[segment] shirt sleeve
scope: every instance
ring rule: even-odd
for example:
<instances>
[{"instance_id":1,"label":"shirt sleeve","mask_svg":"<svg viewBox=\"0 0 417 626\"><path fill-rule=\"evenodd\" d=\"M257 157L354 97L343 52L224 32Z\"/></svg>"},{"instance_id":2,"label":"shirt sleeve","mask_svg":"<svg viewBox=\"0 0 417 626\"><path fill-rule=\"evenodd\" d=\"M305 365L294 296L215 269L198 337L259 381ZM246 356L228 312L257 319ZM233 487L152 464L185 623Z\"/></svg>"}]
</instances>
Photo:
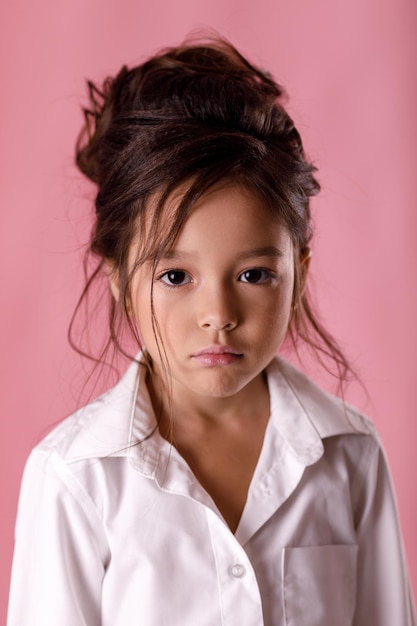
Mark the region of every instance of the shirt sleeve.
<instances>
[{"instance_id":1,"label":"shirt sleeve","mask_svg":"<svg viewBox=\"0 0 417 626\"><path fill-rule=\"evenodd\" d=\"M384 453L380 445L372 446L368 466L359 501L359 512L357 522L358 556L357 605L354 622L354 626L394 626L416 626L416 620L405 560L394 492L389 471Z\"/></svg>"},{"instance_id":2,"label":"shirt sleeve","mask_svg":"<svg viewBox=\"0 0 417 626\"><path fill-rule=\"evenodd\" d=\"M93 503L76 478L76 472L71 472L57 453L48 454L35 450L28 459L23 476L16 524L15 545L7 626L100 626L101 587L105 569L105 563L108 558L106 543L101 521Z\"/></svg>"}]
</instances>

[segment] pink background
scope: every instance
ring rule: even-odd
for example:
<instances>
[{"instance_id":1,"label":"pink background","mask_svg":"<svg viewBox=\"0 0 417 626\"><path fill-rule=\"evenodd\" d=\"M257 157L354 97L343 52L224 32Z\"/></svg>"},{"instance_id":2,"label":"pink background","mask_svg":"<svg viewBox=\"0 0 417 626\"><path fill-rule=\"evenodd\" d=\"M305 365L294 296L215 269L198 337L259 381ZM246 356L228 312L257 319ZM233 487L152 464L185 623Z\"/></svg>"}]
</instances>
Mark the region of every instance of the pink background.
<instances>
[{"instance_id":1,"label":"pink background","mask_svg":"<svg viewBox=\"0 0 417 626\"><path fill-rule=\"evenodd\" d=\"M347 397L374 418L387 450L396 487L412 583L417 591L416 480L417 476L415 386L417 248L416 188L416 76L417 40L415 36L417 5L414 0L295 0L286 2L277 0L153 0L145 4L142 0L19 0L4 2L0 9L1 116L0 219L1 303L0 312L1 353L0 436L1 451L0 582L0 623L4 623L18 489L23 465L29 450L52 424L71 411L80 399L82 378L80 362L66 344L66 331L81 285L80 251L88 236L91 192L73 168L73 144L81 122L79 105L84 99L84 77L103 78L124 63L135 63L164 45L177 43L193 28L211 26L229 38L255 61L270 69L289 91L291 108L311 157L319 166L323 191L314 205L317 230L313 267L316 297L324 318L360 371L370 396L352 387Z\"/></svg>"}]
</instances>

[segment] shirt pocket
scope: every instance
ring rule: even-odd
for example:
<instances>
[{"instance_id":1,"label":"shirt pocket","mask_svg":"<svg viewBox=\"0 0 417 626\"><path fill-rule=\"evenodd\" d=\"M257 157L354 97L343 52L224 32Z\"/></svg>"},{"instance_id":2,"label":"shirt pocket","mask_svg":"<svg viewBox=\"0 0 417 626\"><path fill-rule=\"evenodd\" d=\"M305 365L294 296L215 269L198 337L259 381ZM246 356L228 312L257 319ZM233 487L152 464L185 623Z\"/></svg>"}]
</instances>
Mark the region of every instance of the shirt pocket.
<instances>
[{"instance_id":1,"label":"shirt pocket","mask_svg":"<svg viewBox=\"0 0 417 626\"><path fill-rule=\"evenodd\" d=\"M285 626L351 626L354 615L356 599L356 575L357 545L329 545L323 546L284 548L282 556L282 588Z\"/></svg>"}]
</instances>

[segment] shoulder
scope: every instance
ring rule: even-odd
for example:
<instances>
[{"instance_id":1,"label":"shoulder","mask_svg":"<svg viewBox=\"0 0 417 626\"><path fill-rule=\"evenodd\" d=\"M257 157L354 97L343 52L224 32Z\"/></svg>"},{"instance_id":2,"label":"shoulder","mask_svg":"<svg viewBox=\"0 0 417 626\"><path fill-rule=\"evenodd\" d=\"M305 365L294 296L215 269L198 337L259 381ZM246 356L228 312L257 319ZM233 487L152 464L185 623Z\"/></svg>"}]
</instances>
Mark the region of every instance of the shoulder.
<instances>
[{"instance_id":1,"label":"shoulder","mask_svg":"<svg viewBox=\"0 0 417 626\"><path fill-rule=\"evenodd\" d=\"M362 483L370 468L380 459L384 459L383 448L373 423L359 411L339 398L322 390L304 374L282 359L277 357L267 369L271 401L271 416L276 429L285 441L287 447L303 466L316 466L315 471L327 471L329 467L338 468L337 473L341 475L346 471L355 482Z\"/></svg>"},{"instance_id":2,"label":"shoulder","mask_svg":"<svg viewBox=\"0 0 417 626\"><path fill-rule=\"evenodd\" d=\"M286 361L278 357L271 364L267 370L272 399L277 396L286 395L287 406L292 406L294 412L302 413L309 421L321 439L338 435L351 434L361 434L376 437L376 430L371 420L355 408L341 399L325 391L319 387L303 373Z\"/></svg>"},{"instance_id":3,"label":"shoulder","mask_svg":"<svg viewBox=\"0 0 417 626\"><path fill-rule=\"evenodd\" d=\"M134 410L140 374L140 364L135 360L119 382L111 389L65 419L46 436L35 448L33 453L48 457L55 453L69 463L91 458L98 458L116 454L118 450L123 450L129 443L131 435L131 417Z\"/></svg>"}]
</instances>

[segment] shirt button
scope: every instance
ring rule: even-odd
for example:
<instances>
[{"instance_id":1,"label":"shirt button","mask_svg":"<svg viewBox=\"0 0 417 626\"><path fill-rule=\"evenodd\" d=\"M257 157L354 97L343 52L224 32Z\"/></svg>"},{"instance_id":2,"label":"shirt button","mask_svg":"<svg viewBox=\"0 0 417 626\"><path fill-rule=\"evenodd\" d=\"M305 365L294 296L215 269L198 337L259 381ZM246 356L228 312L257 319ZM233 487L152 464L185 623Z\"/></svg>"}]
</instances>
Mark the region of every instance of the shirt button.
<instances>
[{"instance_id":1,"label":"shirt button","mask_svg":"<svg viewBox=\"0 0 417 626\"><path fill-rule=\"evenodd\" d=\"M234 564L234 565L230 567L230 572L232 576L236 578L240 578L244 576L246 573L246 568L241 564Z\"/></svg>"}]
</instances>

